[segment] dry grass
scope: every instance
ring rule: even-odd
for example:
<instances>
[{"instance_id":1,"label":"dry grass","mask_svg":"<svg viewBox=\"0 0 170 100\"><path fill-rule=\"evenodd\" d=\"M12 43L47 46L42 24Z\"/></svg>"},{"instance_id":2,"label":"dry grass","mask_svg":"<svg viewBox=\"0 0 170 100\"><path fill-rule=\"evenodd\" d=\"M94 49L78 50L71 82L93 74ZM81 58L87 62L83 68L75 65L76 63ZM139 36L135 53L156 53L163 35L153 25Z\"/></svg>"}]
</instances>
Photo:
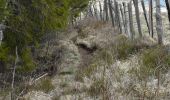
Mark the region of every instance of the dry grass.
<instances>
[{"instance_id":1,"label":"dry grass","mask_svg":"<svg viewBox=\"0 0 170 100\"><path fill-rule=\"evenodd\" d=\"M30 88L34 89L32 90L42 91L46 93L47 93L54 89L54 86L53 86L51 78L48 77L44 79L39 82Z\"/></svg>"}]
</instances>

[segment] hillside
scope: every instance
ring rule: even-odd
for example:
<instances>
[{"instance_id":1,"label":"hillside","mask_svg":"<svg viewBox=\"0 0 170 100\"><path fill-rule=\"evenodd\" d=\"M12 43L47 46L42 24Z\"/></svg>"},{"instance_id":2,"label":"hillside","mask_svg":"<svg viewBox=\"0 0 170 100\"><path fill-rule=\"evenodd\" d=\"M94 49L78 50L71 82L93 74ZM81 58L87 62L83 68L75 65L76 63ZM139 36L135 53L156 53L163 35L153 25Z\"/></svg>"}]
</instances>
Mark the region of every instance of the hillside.
<instances>
[{"instance_id":1,"label":"hillside","mask_svg":"<svg viewBox=\"0 0 170 100\"><path fill-rule=\"evenodd\" d=\"M166 73L161 73L161 78L160 83L158 96L155 96L155 91L157 91L157 79L154 74L150 76L146 76L149 80L141 79L147 74L147 70L151 70L149 68L145 69L145 68L141 61L145 59L153 59L151 58L147 58L149 55L145 56L145 53L152 51L155 57L159 51L160 47L156 47L156 41L151 38L147 37L144 38L134 44L128 39L126 35L119 34L112 28L111 24L99 22L94 20L88 19L86 25L79 27L83 31L79 32L77 29L71 31L68 36L68 37L57 41L60 41L58 45L52 45L53 50L48 52L55 52L61 49L64 50L61 54L62 59L58 63L59 65L58 74L51 78L47 77L44 78L34 85L33 90L31 89L28 93L23 96L25 99L36 100L40 99L43 100L103 100L133 100L142 99L145 94L145 98L151 99L158 98L168 100L169 98L168 94L170 90L169 85L169 76L170 74L168 70ZM51 83L47 83L43 80L50 80ZM48 87L51 84L53 88ZM165 53L161 51L160 53Z\"/></svg>"},{"instance_id":2,"label":"hillside","mask_svg":"<svg viewBox=\"0 0 170 100\"><path fill-rule=\"evenodd\" d=\"M126 2L123 0L0 0L0 100L170 100L170 2L167 0L126 0Z\"/></svg>"}]
</instances>

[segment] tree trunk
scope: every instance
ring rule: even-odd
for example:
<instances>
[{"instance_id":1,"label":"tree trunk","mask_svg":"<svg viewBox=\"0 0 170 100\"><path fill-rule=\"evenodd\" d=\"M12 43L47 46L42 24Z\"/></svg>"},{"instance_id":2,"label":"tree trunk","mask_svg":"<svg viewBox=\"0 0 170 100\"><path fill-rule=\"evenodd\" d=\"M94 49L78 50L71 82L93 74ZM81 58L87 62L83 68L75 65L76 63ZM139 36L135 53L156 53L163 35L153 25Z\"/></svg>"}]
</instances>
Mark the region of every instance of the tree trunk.
<instances>
[{"instance_id":1,"label":"tree trunk","mask_svg":"<svg viewBox=\"0 0 170 100\"><path fill-rule=\"evenodd\" d=\"M124 17L125 29L125 33L128 34L128 25L127 27L128 23L127 20L128 22L128 20L126 12L127 12L126 5L126 4L127 3L123 2L124 13Z\"/></svg>"},{"instance_id":2,"label":"tree trunk","mask_svg":"<svg viewBox=\"0 0 170 100\"><path fill-rule=\"evenodd\" d=\"M122 17L122 21L124 29L124 32L127 33L126 30L125 26L126 28L125 22L124 13L122 5L120 3L119 7L120 5L120 9Z\"/></svg>"},{"instance_id":3,"label":"tree trunk","mask_svg":"<svg viewBox=\"0 0 170 100\"><path fill-rule=\"evenodd\" d=\"M89 9L89 16L92 17L93 17L92 4L90 4Z\"/></svg>"},{"instance_id":4,"label":"tree trunk","mask_svg":"<svg viewBox=\"0 0 170 100\"><path fill-rule=\"evenodd\" d=\"M12 88L11 93L11 100L15 100L14 93L14 86L15 78L16 68L18 61L19 57L18 59L18 49L16 45L16 51L15 49L16 56L14 65L13 70L12 77L11 90Z\"/></svg>"},{"instance_id":5,"label":"tree trunk","mask_svg":"<svg viewBox=\"0 0 170 100\"><path fill-rule=\"evenodd\" d=\"M97 20L98 20L98 15L96 7L95 9L95 5L94 3L93 8L94 14Z\"/></svg>"},{"instance_id":6,"label":"tree trunk","mask_svg":"<svg viewBox=\"0 0 170 100\"><path fill-rule=\"evenodd\" d=\"M132 4L131 0L128 4L128 8L129 16L129 23L130 29L131 39L133 40L135 35L134 26L133 25L133 21L132 8Z\"/></svg>"},{"instance_id":7,"label":"tree trunk","mask_svg":"<svg viewBox=\"0 0 170 100\"><path fill-rule=\"evenodd\" d=\"M3 39L3 31L0 26L0 47Z\"/></svg>"},{"instance_id":8,"label":"tree trunk","mask_svg":"<svg viewBox=\"0 0 170 100\"><path fill-rule=\"evenodd\" d=\"M114 13L117 13L117 20L116 18L117 21L119 32L122 33L122 29L121 22L120 14L118 2L115 1L117 0L115 0L114 4L115 2L115 8L116 12Z\"/></svg>"},{"instance_id":9,"label":"tree trunk","mask_svg":"<svg viewBox=\"0 0 170 100\"><path fill-rule=\"evenodd\" d=\"M99 1L100 13L100 20L103 20L102 11L102 6L100 1Z\"/></svg>"},{"instance_id":10,"label":"tree trunk","mask_svg":"<svg viewBox=\"0 0 170 100\"><path fill-rule=\"evenodd\" d=\"M111 0L108 0L109 5L109 9L112 22L112 26L114 27L115 25L114 21L114 17L113 13Z\"/></svg>"},{"instance_id":11,"label":"tree trunk","mask_svg":"<svg viewBox=\"0 0 170 100\"><path fill-rule=\"evenodd\" d=\"M145 7L144 0L141 0L141 2L142 6L145 19L147 26L149 34L150 36L150 31L149 24L146 11Z\"/></svg>"},{"instance_id":12,"label":"tree trunk","mask_svg":"<svg viewBox=\"0 0 170 100\"><path fill-rule=\"evenodd\" d=\"M153 39L154 32L153 31L153 0L150 0L149 3L149 24L150 32Z\"/></svg>"},{"instance_id":13,"label":"tree trunk","mask_svg":"<svg viewBox=\"0 0 170 100\"><path fill-rule=\"evenodd\" d=\"M166 5L168 13L169 23L170 21L170 9L169 0L165 0Z\"/></svg>"},{"instance_id":14,"label":"tree trunk","mask_svg":"<svg viewBox=\"0 0 170 100\"><path fill-rule=\"evenodd\" d=\"M107 0L104 0L104 14L107 22L109 20L108 13L108 4Z\"/></svg>"},{"instance_id":15,"label":"tree trunk","mask_svg":"<svg viewBox=\"0 0 170 100\"><path fill-rule=\"evenodd\" d=\"M139 36L142 37L141 23L140 21L139 12L138 0L133 0L134 5L135 9L136 19L138 28Z\"/></svg>"},{"instance_id":16,"label":"tree trunk","mask_svg":"<svg viewBox=\"0 0 170 100\"><path fill-rule=\"evenodd\" d=\"M158 38L158 44L161 45L163 44L162 37L163 31L162 22L161 11L160 4L160 0L156 0L156 25L157 23L156 27Z\"/></svg>"},{"instance_id":17,"label":"tree trunk","mask_svg":"<svg viewBox=\"0 0 170 100\"><path fill-rule=\"evenodd\" d=\"M118 18L117 9L116 0L114 0L114 7L115 19L114 18L115 22L115 25L118 26Z\"/></svg>"}]
</instances>

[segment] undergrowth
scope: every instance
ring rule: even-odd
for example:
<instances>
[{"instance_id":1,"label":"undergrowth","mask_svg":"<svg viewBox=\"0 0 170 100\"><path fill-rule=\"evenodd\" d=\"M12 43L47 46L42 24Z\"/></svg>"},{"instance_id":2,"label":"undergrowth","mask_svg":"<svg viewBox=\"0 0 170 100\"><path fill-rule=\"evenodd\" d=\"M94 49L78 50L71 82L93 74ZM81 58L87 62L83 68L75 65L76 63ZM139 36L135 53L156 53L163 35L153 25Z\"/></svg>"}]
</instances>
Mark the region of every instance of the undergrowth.
<instances>
[{"instance_id":1,"label":"undergrowth","mask_svg":"<svg viewBox=\"0 0 170 100\"><path fill-rule=\"evenodd\" d=\"M49 92L54 89L54 86L53 86L51 78L47 77L47 78L42 80L34 86L32 87L34 91L35 90L42 91L47 93L48 92Z\"/></svg>"},{"instance_id":2,"label":"undergrowth","mask_svg":"<svg viewBox=\"0 0 170 100\"><path fill-rule=\"evenodd\" d=\"M145 75L155 74L155 72L161 71L165 72L163 71L167 71L168 67L169 69L170 63L170 54L168 53L168 49L164 46L157 46L157 47L150 49L147 50L141 55L142 65L140 68L140 72L144 74L145 72Z\"/></svg>"}]
</instances>

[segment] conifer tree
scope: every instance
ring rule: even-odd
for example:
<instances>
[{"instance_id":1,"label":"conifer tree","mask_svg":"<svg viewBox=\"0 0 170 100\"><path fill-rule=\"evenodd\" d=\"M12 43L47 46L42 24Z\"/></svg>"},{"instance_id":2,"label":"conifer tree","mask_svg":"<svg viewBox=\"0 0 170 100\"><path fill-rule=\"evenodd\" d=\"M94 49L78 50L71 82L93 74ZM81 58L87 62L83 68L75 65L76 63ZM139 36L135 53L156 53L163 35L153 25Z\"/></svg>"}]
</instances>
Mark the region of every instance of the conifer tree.
<instances>
[{"instance_id":1,"label":"conifer tree","mask_svg":"<svg viewBox=\"0 0 170 100\"><path fill-rule=\"evenodd\" d=\"M5 23L6 29L5 27L4 33L3 46L0 47L0 51L2 50L2 52L0 52L0 55L2 55L7 56L8 60L13 55L12 59L15 55L15 47L18 47L18 55L21 61L21 70L23 67L25 71L31 71L34 67L35 65L33 61L31 56L31 52L29 48L29 46L34 46L39 43L40 40L42 36L46 33L54 32L58 30L62 29L66 27L68 23L69 16L77 17L81 11L83 11L88 4L88 0L0 0L0 24L3 19L5 15L3 15L4 13L4 8L7 3L7 8L9 11L9 16L6 18ZM4 61L5 57L0 57L0 61ZM3 50L7 50L4 48L8 48L8 52ZM13 62L12 60L9 61Z\"/></svg>"}]
</instances>

